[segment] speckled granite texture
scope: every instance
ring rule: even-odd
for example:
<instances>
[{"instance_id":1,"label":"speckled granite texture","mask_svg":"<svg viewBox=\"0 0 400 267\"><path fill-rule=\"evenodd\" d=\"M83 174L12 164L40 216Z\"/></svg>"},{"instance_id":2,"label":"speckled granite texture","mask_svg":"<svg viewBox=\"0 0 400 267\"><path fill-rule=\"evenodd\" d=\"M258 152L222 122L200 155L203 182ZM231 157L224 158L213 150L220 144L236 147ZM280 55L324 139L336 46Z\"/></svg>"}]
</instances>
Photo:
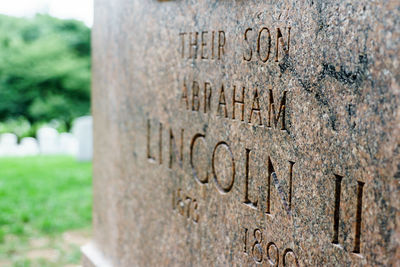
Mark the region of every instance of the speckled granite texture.
<instances>
[{"instance_id":1,"label":"speckled granite texture","mask_svg":"<svg viewBox=\"0 0 400 267\"><path fill-rule=\"evenodd\" d=\"M400 266L399 196L400 178L400 74L399 70L400 32L400 4L398 0L378 1L336 1L312 0L296 1L217 1L96 0L93 45L94 182L93 243L84 250L86 266L102 266L101 262L116 266Z\"/></svg>"}]
</instances>

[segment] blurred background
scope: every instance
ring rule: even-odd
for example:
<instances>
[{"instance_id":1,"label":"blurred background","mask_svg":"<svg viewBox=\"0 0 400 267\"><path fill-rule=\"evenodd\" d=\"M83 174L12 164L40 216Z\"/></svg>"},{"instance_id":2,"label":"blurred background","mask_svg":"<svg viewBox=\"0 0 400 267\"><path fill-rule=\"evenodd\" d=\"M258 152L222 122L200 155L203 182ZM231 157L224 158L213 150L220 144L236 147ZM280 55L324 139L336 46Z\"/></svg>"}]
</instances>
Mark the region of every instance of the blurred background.
<instances>
[{"instance_id":1,"label":"blurred background","mask_svg":"<svg viewBox=\"0 0 400 267\"><path fill-rule=\"evenodd\" d=\"M91 55L90 35L93 15L93 0L1 0L0 5L0 266L79 266L81 257L79 247L88 242L91 232L92 197L91 193L92 123L90 111Z\"/></svg>"}]
</instances>

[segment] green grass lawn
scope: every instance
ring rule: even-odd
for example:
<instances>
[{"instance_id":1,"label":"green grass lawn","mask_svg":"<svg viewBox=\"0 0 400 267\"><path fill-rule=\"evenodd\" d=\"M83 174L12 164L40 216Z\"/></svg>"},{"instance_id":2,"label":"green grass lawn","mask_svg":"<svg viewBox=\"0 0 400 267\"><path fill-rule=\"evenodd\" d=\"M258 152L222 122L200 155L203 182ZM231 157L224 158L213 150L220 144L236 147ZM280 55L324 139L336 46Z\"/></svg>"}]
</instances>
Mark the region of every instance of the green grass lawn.
<instances>
[{"instance_id":1,"label":"green grass lawn","mask_svg":"<svg viewBox=\"0 0 400 267\"><path fill-rule=\"evenodd\" d=\"M0 266L2 266L1 260L11 262L15 266L54 266L46 263L32 263L24 257L28 254L30 248L29 241L42 239L51 240L50 245L64 233L73 229L89 229L91 222L92 197L91 178L91 163L78 163L73 157L57 156L40 156L36 157L14 158L0 158ZM72 261L80 260L78 256L74 256Z\"/></svg>"}]
</instances>

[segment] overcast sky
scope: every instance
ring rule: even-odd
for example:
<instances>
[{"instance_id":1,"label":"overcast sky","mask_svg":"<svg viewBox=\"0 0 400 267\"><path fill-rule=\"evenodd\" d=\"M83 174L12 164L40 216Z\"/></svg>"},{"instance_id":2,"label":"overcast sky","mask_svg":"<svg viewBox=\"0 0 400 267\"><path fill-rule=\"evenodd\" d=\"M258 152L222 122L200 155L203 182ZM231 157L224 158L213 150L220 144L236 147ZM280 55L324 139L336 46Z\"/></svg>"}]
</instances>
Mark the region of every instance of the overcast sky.
<instances>
[{"instance_id":1,"label":"overcast sky","mask_svg":"<svg viewBox=\"0 0 400 267\"><path fill-rule=\"evenodd\" d=\"M38 13L47 13L53 16L61 18L72 18L80 20L85 22L88 26L92 26L93 14L93 0L0 0L0 14L4 14L12 16L32 16Z\"/></svg>"}]
</instances>

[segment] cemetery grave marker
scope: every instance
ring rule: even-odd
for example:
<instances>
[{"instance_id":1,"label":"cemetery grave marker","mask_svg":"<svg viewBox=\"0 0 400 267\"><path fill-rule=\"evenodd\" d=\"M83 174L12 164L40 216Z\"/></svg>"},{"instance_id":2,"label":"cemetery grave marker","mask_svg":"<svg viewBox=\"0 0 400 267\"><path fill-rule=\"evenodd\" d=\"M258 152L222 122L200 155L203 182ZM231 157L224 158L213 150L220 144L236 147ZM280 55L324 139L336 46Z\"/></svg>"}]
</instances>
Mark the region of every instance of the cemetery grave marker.
<instances>
[{"instance_id":1,"label":"cemetery grave marker","mask_svg":"<svg viewBox=\"0 0 400 267\"><path fill-rule=\"evenodd\" d=\"M94 241L83 248L85 266L256 266L394 266L400 264L399 254L400 102L399 60L400 40L400 5L398 1L273 1L177 1L97 0L95 4L95 18L93 38L94 194Z\"/></svg>"}]
</instances>

